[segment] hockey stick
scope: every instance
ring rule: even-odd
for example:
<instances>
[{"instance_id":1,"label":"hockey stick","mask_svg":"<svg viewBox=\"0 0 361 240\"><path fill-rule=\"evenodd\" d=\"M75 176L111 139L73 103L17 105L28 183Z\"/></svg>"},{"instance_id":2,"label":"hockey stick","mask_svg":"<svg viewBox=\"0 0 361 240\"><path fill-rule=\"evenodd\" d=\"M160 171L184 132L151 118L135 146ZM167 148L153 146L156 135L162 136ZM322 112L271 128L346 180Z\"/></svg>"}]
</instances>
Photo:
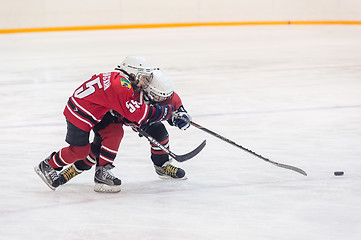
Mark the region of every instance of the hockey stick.
<instances>
[{"instance_id":1,"label":"hockey stick","mask_svg":"<svg viewBox=\"0 0 361 240\"><path fill-rule=\"evenodd\" d=\"M187 122L199 129L208 133L226 142L243 150L263 160L276 166L294 171L306 176L307 176L307 173L303 170L297 167L273 161L254 152L238 144L233 141L222 136L198 124L192 121L177 115L178 114L173 114L173 116L177 118Z\"/></svg>"},{"instance_id":2,"label":"hockey stick","mask_svg":"<svg viewBox=\"0 0 361 240\"><path fill-rule=\"evenodd\" d=\"M148 141L154 144L158 147L163 151L176 160L176 161L181 162L187 161L195 156L204 148L206 144L206 140L205 140L196 148L190 152L186 154L182 155L178 155L169 150L168 148L161 144L155 139L142 129L138 128L137 130L140 134L148 139Z\"/></svg>"}]
</instances>

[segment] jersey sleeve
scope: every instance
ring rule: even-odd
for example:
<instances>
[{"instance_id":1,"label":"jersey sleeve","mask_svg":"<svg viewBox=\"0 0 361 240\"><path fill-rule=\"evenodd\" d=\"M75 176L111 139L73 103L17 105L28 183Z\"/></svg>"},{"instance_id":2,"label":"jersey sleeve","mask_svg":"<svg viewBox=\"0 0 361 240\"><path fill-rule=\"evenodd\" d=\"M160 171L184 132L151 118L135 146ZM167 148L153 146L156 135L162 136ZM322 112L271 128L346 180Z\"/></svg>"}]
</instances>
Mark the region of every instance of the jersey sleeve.
<instances>
[{"instance_id":1,"label":"jersey sleeve","mask_svg":"<svg viewBox=\"0 0 361 240\"><path fill-rule=\"evenodd\" d=\"M116 75L112 76L111 83L109 87L105 92L108 98L108 101L111 106L112 110L113 109L125 118L132 122L135 122L140 125L144 122L149 118L149 106L145 104L142 104L135 100L134 95L133 89L128 79L125 77L117 73L113 73Z\"/></svg>"},{"instance_id":2,"label":"jersey sleeve","mask_svg":"<svg viewBox=\"0 0 361 240\"><path fill-rule=\"evenodd\" d=\"M174 91L173 97L170 104L173 105L175 110L176 110L183 105L181 99L177 93L175 92Z\"/></svg>"},{"instance_id":3,"label":"jersey sleeve","mask_svg":"<svg viewBox=\"0 0 361 240\"><path fill-rule=\"evenodd\" d=\"M182 103L181 99L177 93L175 92L174 91L173 95L166 100L160 103L161 107L162 106L169 104L173 106L174 110L178 110L182 105Z\"/></svg>"}]
</instances>

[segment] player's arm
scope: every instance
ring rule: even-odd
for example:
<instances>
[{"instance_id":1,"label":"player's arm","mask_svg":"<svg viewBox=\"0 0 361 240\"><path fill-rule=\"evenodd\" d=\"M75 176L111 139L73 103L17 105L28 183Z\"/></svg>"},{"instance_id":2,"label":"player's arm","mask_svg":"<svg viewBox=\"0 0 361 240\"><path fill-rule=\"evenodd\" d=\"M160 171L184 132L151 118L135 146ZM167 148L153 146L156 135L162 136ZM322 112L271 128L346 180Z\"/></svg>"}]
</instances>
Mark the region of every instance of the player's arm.
<instances>
[{"instance_id":1,"label":"player's arm","mask_svg":"<svg viewBox=\"0 0 361 240\"><path fill-rule=\"evenodd\" d=\"M179 96L176 92L174 92L170 102L171 105L174 106L175 110L175 114L173 114L171 118L168 121L169 124L173 126L177 126L178 128L182 130L185 130L190 127L190 123L182 120L176 117L178 116L182 117L190 121L191 121L191 117L184 107L181 100Z\"/></svg>"},{"instance_id":2,"label":"player's arm","mask_svg":"<svg viewBox=\"0 0 361 240\"><path fill-rule=\"evenodd\" d=\"M130 122L132 122L137 126L142 127L150 124L154 122L162 121L167 120L171 117L174 110L173 106L169 104L161 106L159 105L151 105L141 104L133 99L134 98L130 98L124 102L125 107L123 111L117 111L123 113L122 116Z\"/></svg>"},{"instance_id":3,"label":"player's arm","mask_svg":"<svg viewBox=\"0 0 361 240\"><path fill-rule=\"evenodd\" d=\"M134 93L132 87L130 83L127 79L122 76L117 76L112 82L110 89L114 90L108 94L108 101L112 109L117 112L125 118L134 123L138 126L143 126L152 122L167 120L171 117L174 107L169 104L162 106L155 105L151 106L144 104L139 103L134 97Z\"/></svg>"}]
</instances>

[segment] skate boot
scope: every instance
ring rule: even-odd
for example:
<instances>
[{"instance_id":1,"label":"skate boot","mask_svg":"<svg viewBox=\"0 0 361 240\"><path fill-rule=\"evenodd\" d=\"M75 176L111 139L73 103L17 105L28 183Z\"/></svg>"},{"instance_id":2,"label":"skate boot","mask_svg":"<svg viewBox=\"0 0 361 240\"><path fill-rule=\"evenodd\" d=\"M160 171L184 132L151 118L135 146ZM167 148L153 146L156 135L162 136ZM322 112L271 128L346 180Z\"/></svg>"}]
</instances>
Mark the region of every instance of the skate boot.
<instances>
[{"instance_id":1,"label":"skate boot","mask_svg":"<svg viewBox=\"0 0 361 240\"><path fill-rule=\"evenodd\" d=\"M80 174L84 171L90 170L91 169L93 165L87 165L89 164L85 163L85 160L78 160L72 164L67 168L60 173L59 175L60 181L60 185L62 185L66 183L76 176ZM91 158L90 155L86 158L88 159ZM95 161L94 164L96 163Z\"/></svg>"},{"instance_id":2,"label":"skate boot","mask_svg":"<svg viewBox=\"0 0 361 240\"><path fill-rule=\"evenodd\" d=\"M115 167L111 164L108 164L104 166L97 166L95 171L94 182L95 182L94 191L99 192L110 192L108 193L116 192L120 192L121 180L117 178L112 174L110 170Z\"/></svg>"},{"instance_id":3,"label":"skate boot","mask_svg":"<svg viewBox=\"0 0 361 240\"><path fill-rule=\"evenodd\" d=\"M50 156L41 162L40 163L39 165L34 167L35 172L40 176L43 181L47 184L49 188L55 191L56 187L60 186L60 182L58 174L57 174L55 169L49 165L49 161L56 153L57 152L53 152Z\"/></svg>"},{"instance_id":4,"label":"skate boot","mask_svg":"<svg viewBox=\"0 0 361 240\"><path fill-rule=\"evenodd\" d=\"M158 174L160 178L167 179L179 179L184 180L188 178L185 175L185 171L182 169L174 166L168 161L161 166L161 167L154 165L156 173Z\"/></svg>"},{"instance_id":5,"label":"skate boot","mask_svg":"<svg viewBox=\"0 0 361 240\"><path fill-rule=\"evenodd\" d=\"M76 176L83 172L82 170L77 169L75 165L74 164L70 164L72 165L70 166L64 170L59 174L60 185L62 185L66 183Z\"/></svg>"}]
</instances>

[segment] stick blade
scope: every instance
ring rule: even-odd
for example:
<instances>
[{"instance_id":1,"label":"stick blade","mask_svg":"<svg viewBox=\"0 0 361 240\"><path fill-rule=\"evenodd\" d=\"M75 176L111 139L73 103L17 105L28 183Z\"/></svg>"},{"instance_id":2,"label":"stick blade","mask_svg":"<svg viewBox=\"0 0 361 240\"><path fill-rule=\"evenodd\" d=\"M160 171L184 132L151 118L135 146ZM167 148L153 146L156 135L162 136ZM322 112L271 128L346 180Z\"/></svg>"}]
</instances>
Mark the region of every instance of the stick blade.
<instances>
[{"instance_id":1,"label":"stick blade","mask_svg":"<svg viewBox=\"0 0 361 240\"><path fill-rule=\"evenodd\" d=\"M175 160L179 162L183 162L188 160L194 157L200 152L202 151L206 144L206 140L204 140L199 146L192 151L186 154L182 155L177 155L173 156Z\"/></svg>"},{"instance_id":2,"label":"stick blade","mask_svg":"<svg viewBox=\"0 0 361 240\"><path fill-rule=\"evenodd\" d=\"M307 176L307 173L303 170L297 167L285 164L272 162L274 164L279 167L291 170L299 173L305 176Z\"/></svg>"}]
</instances>

